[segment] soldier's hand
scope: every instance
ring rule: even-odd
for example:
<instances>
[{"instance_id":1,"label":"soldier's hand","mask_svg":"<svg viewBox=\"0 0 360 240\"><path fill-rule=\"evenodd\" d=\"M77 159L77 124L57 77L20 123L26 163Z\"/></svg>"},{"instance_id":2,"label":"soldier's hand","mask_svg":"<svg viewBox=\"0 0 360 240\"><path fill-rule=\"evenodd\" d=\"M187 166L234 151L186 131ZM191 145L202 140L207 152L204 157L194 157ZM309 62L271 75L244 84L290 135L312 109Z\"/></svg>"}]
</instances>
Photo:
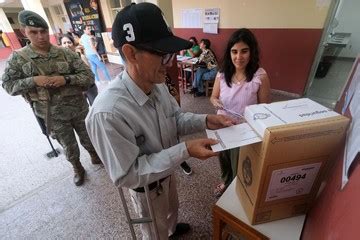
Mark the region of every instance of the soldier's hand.
<instances>
[{"instance_id":1,"label":"soldier's hand","mask_svg":"<svg viewBox=\"0 0 360 240\"><path fill-rule=\"evenodd\" d=\"M54 88L56 88L62 86L66 84L66 82L63 76L51 76L53 77L49 77L49 87Z\"/></svg>"},{"instance_id":2,"label":"soldier's hand","mask_svg":"<svg viewBox=\"0 0 360 240\"><path fill-rule=\"evenodd\" d=\"M185 142L186 146L190 156L193 157L203 160L204 160L210 157L218 155L219 154L212 151L210 146L218 143L218 141L213 139L204 138L202 139L189 140Z\"/></svg>"},{"instance_id":3,"label":"soldier's hand","mask_svg":"<svg viewBox=\"0 0 360 240\"><path fill-rule=\"evenodd\" d=\"M49 78L46 76L37 76L33 77L33 80L36 85L42 87L47 87L47 86L49 83Z\"/></svg>"}]
</instances>

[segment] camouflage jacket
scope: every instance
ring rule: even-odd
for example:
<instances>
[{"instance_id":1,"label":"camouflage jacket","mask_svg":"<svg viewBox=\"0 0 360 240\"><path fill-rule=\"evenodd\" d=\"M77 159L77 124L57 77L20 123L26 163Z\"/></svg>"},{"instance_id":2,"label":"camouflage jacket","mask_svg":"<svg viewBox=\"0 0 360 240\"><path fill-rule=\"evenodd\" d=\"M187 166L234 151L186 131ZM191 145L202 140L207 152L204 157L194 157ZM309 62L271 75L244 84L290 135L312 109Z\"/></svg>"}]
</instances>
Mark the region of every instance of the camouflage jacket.
<instances>
[{"instance_id":1,"label":"camouflage jacket","mask_svg":"<svg viewBox=\"0 0 360 240\"><path fill-rule=\"evenodd\" d=\"M88 106L82 92L88 89L94 82L94 77L91 71L79 57L75 52L67 49L54 46L51 46L47 56L43 56L37 53L29 45L20 50L32 59L36 66L22 57L15 50L9 58L2 78L2 87L11 95L23 95L31 92L44 90L43 88L36 86L33 80L34 76L41 75L38 70L42 71L48 76L67 76L71 79L69 84L49 90L51 94L51 101L38 100L33 102L36 115L44 118L47 106L49 103L50 115L51 119L68 120L80 113L87 110Z\"/></svg>"}]
</instances>

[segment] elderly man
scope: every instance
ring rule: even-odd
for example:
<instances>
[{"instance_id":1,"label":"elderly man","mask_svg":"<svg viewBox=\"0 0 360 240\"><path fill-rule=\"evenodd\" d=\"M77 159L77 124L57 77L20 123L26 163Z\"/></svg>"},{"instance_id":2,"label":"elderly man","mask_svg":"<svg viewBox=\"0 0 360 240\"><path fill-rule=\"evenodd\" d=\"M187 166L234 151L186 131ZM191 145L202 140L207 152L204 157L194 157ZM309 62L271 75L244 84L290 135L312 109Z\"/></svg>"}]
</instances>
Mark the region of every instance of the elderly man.
<instances>
[{"instance_id":1,"label":"elderly man","mask_svg":"<svg viewBox=\"0 0 360 240\"><path fill-rule=\"evenodd\" d=\"M125 61L125 69L96 100L86 119L86 125L91 140L115 186L129 188L132 199L136 212L141 216L149 216L149 210L147 206L144 191L144 186L148 186L150 191L149 196L154 208L157 229L161 239L173 238L189 231L189 225L184 223L177 223L178 211L179 206L174 172L179 164L190 157L205 159L216 155L209 146L218 142L212 139L196 139L178 143L178 134L192 133L206 128L215 129L233 124L232 119L219 115L201 115L189 113L183 113L165 85L166 68L171 66L175 55L179 50L189 48L191 43L173 35L161 11L156 5L150 3L130 4L119 12L113 24L112 37L114 41L114 45L119 51ZM150 229L149 224L142 224L141 229L144 239L155 239L154 231Z\"/></svg>"},{"instance_id":2,"label":"elderly man","mask_svg":"<svg viewBox=\"0 0 360 240\"><path fill-rule=\"evenodd\" d=\"M16 51L10 56L2 78L2 87L11 95L23 95L31 105L36 115L45 120L45 124L48 132L52 137L56 138L64 149L68 161L72 164L74 171L74 182L76 186L81 185L84 180L85 170L80 162L80 152L74 132L74 129L79 137L81 143L89 153L93 164L97 164L102 163L98 157L86 131L84 120L88 112L88 106L85 98L82 93L88 89L94 82L93 76L90 70L76 54L70 50L63 48L59 48L50 44L49 37L48 26L45 20L35 12L24 10L19 13L19 22L21 26L21 31L30 39L30 44L21 49Z\"/></svg>"}]
</instances>

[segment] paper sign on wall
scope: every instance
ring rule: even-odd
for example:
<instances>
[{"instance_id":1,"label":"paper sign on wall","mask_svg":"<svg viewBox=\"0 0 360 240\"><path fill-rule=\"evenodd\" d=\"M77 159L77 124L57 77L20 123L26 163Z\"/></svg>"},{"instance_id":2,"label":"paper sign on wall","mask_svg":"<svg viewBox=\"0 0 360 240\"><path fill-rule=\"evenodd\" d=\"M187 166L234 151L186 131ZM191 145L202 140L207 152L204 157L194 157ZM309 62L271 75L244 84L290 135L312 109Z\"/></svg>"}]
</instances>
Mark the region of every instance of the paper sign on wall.
<instances>
[{"instance_id":1,"label":"paper sign on wall","mask_svg":"<svg viewBox=\"0 0 360 240\"><path fill-rule=\"evenodd\" d=\"M204 10L204 17L203 32L208 33L218 34L218 26L220 14L220 9L218 8L208 8Z\"/></svg>"},{"instance_id":2,"label":"paper sign on wall","mask_svg":"<svg viewBox=\"0 0 360 240\"><path fill-rule=\"evenodd\" d=\"M185 9L181 11L181 17L182 27L185 28L201 28L203 27L202 16L203 13L202 9Z\"/></svg>"}]
</instances>

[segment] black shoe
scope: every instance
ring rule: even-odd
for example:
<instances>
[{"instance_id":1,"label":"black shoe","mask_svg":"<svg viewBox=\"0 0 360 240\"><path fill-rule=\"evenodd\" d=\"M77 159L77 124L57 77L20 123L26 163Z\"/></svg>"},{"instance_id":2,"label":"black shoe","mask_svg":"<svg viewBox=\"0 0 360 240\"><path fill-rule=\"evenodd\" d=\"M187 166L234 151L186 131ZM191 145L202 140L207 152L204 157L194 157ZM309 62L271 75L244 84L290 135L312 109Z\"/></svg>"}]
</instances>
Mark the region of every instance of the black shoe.
<instances>
[{"instance_id":1,"label":"black shoe","mask_svg":"<svg viewBox=\"0 0 360 240\"><path fill-rule=\"evenodd\" d=\"M205 92L196 92L195 95L196 97L205 96Z\"/></svg>"},{"instance_id":2,"label":"black shoe","mask_svg":"<svg viewBox=\"0 0 360 240\"><path fill-rule=\"evenodd\" d=\"M182 235L183 235L189 232L190 230L191 229L189 224L185 223L179 223L176 225L176 229L174 233L170 236L169 235L169 239L173 240L176 239Z\"/></svg>"},{"instance_id":3,"label":"black shoe","mask_svg":"<svg viewBox=\"0 0 360 240\"><path fill-rule=\"evenodd\" d=\"M74 184L77 186L81 186L83 184L85 175L85 170L83 169L81 170L75 171L73 179Z\"/></svg>"},{"instance_id":4,"label":"black shoe","mask_svg":"<svg viewBox=\"0 0 360 240\"><path fill-rule=\"evenodd\" d=\"M190 166L185 162L184 162L180 165L183 170L183 171L186 175L190 175L192 174L192 170Z\"/></svg>"}]
</instances>

